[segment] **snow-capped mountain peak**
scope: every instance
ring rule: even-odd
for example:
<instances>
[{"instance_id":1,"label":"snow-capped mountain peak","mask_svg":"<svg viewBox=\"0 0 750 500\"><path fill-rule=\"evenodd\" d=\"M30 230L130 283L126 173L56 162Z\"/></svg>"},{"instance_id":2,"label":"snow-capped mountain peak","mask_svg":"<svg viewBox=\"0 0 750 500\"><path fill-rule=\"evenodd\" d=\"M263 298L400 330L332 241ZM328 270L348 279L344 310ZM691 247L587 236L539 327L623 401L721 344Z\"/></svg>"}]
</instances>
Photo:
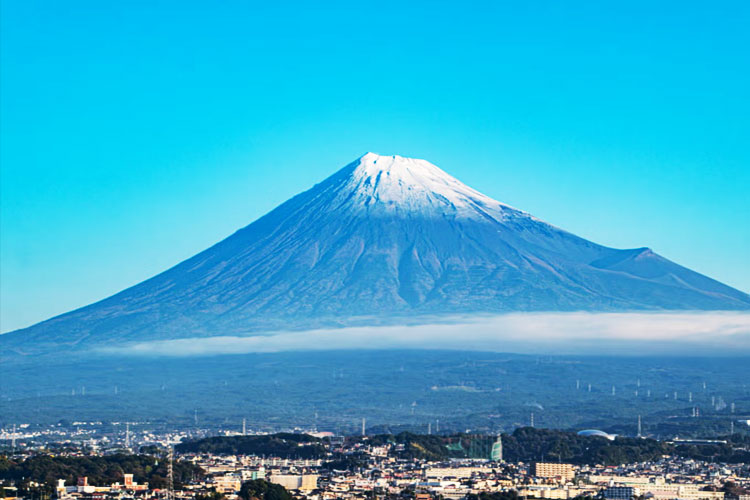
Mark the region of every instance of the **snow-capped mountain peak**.
<instances>
[{"instance_id":1,"label":"snow-capped mountain peak","mask_svg":"<svg viewBox=\"0 0 750 500\"><path fill-rule=\"evenodd\" d=\"M385 156L369 152L348 167L350 172L346 179L345 193L353 208L366 211L371 214L381 212L418 214L423 216L448 215L464 218L484 218L490 213L492 217L505 218L509 212L521 213L469 187L426 160L403 157L398 155Z\"/></svg>"},{"instance_id":2,"label":"snow-capped mountain peak","mask_svg":"<svg viewBox=\"0 0 750 500\"><path fill-rule=\"evenodd\" d=\"M676 264L644 248L620 250L599 245L552 226L475 191L427 161L368 153L219 243L156 276L104 300L31 327L1 336L0 350L19 352L56 352L63 346L84 347L156 340L352 325L419 323L435 316L485 314L519 311L740 310L750 310L750 296Z\"/></svg>"}]
</instances>

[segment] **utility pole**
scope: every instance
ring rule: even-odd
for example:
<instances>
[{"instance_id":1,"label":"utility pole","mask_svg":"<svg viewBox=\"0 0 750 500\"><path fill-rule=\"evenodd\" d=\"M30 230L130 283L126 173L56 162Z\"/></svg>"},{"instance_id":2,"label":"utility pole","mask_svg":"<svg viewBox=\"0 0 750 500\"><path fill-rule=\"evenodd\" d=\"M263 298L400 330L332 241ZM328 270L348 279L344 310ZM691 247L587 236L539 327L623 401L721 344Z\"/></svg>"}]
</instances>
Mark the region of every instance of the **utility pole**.
<instances>
[{"instance_id":1,"label":"utility pole","mask_svg":"<svg viewBox=\"0 0 750 500\"><path fill-rule=\"evenodd\" d=\"M167 487L167 500L174 500L174 480L173 461L174 457L172 444L170 444L168 449L167 478L168 482Z\"/></svg>"}]
</instances>

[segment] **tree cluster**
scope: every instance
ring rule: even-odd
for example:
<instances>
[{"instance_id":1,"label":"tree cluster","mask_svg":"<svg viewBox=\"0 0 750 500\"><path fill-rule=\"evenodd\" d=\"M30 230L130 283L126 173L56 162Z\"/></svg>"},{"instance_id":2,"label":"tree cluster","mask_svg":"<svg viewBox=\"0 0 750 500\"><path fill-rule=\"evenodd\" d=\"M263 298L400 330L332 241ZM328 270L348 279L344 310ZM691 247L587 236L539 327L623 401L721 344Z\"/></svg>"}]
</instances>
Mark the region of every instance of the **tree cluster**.
<instances>
[{"instance_id":1,"label":"tree cluster","mask_svg":"<svg viewBox=\"0 0 750 500\"><path fill-rule=\"evenodd\" d=\"M44 454L40 454L20 459L12 459L0 455L0 479L20 484L31 481L53 486L57 479L64 479L68 485L75 485L78 477L87 476L90 484L103 486L118 482L122 483L126 473L133 473L135 482L148 484L153 488L162 488L166 486L167 466L165 459L149 455L140 455L120 454L104 456L55 456ZM203 476L203 470L190 462L174 461L173 469L175 485L178 487L189 480Z\"/></svg>"},{"instance_id":2,"label":"tree cluster","mask_svg":"<svg viewBox=\"0 0 750 500\"><path fill-rule=\"evenodd\" d=\"M327 453L326 449L318 438L303 434L279 433L270 435L244 436L218 436L182 443L176 446L176 451L183 453L211 453L215 454L273 456L283 458L315 459L325 457Z\"/></svg>"},{"instance_id":3,"label":"tree cluster","mask_svg":"<svg viewBox=\"0 0 750 500\"><path fill-rule=\"evenodd\" d=\"M240 499L245 500L293 500L292 495L283 486L266 481L262 479L256 479L242 484L239 494Z\"/></svg>"}]
</instances>

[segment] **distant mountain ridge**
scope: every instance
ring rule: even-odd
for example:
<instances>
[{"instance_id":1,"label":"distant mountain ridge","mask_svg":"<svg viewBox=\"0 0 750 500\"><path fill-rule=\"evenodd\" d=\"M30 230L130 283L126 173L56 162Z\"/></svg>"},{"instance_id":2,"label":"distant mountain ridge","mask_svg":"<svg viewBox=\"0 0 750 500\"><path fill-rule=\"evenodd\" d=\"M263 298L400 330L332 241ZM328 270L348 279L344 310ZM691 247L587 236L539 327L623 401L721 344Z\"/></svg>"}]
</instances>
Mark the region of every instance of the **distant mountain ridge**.
<instances>
[{"instance_id":1,"label":"distant mountain ridge","mask_svg":"<svg viewBox=\"0 0 750 500\"><path fill-rule=\"evenodd\" d=\"M60 348L83 348L149 340L246 334L252 332L344 325L366 322L386 324L424 316L522 311L750 310L750 295L673 263L645 248L619 250L601 246L548 224L527 213L494 200L465 185L427 161L368 153L219 243L164 272L104 300L0 337L0 344L11 353L30 354Z\"/></svg>"}]
</instances>

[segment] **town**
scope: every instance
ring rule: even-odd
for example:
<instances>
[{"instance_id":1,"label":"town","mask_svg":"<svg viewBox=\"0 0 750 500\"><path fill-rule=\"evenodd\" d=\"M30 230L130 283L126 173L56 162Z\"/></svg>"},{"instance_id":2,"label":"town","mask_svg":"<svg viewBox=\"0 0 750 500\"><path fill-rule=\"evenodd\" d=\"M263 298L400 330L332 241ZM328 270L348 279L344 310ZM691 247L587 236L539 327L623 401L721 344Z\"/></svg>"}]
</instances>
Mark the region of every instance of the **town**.
<instances>
[{"instance_id":1,"label":"town","mask_svg":"<svg viewBox=\"0 0 750 500\"><path fill-rule=\"evenodd\" d=\"M516 498L532 498L556 500L599 498L613 500L648 499L725 500L750 500L750 469L746 436L729 442L721 439L673 440L667 444L650 439L623 438L596 431L573 433L525 428L508 435L494 436L381 435L338 436L328 433L231 434L209 437L177 433L132 432L126 425L126 434L118 439L90 437L97 432L78 431L79 440L49 441L53 433L48 432L44 441L25 440L19 429L13 436L12 448L0 460L0 475L4 499L117 500L135 499L260 500L308 499L313 500L355 500L397 498L420 500L442 499L497 500ZM702 449L732 449L734 460L701 460ZM635 460L624 463L595 463L593 452L603 456L648 456L647 460ZM519 443L529 449L538 447L538 441L549 456L519 461ZM582 447L584 454L564 456L575 459L567 462L551 451L561 447ZM612 455L610 450L627 450L631 455ZM606 458L598 461L611 462L617 458Z\"/></svg>"}]
</instances>

